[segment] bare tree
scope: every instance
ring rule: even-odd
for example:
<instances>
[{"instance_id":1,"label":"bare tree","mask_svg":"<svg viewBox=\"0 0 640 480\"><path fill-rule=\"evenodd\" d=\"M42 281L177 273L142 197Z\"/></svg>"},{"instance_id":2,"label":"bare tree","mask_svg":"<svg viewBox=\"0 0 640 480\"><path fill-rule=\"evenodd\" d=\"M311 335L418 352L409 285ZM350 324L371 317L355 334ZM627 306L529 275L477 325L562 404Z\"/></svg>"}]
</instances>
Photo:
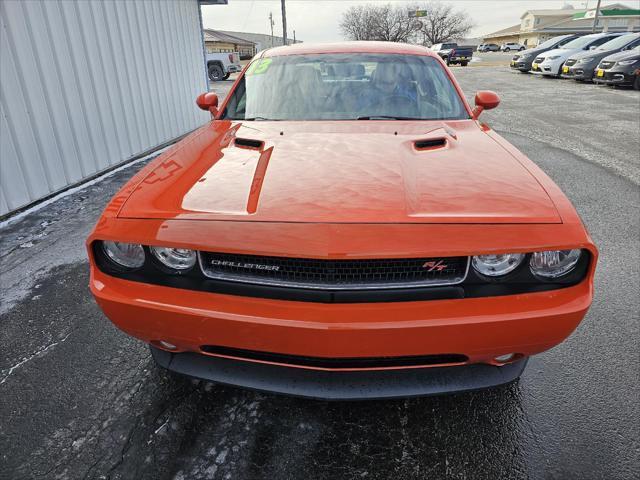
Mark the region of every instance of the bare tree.
<instances>
[{"instance_id":1,"label":"bare tree","mask_svg":"<svg viewBox=\"0 0 640 480\"><path fill-rule=\"evenodd\" d=\"M420 33L422 37L422 43L428 46L439 43L462 39L467 35L474 25L467 13L463 11L454 10L452 6L438 2L432 2L420 9L425 11L424 16L420 17Z\"/></svg>"},{"instance_id":2,"label":"bare tree","mask_svg":"<svg viewBox=\"0 0 640 480\"><path fill-rule=\"evenodd\" d=\"M401 6L370 4L350 7L343 15L340 28L345 38L353 40L374 40L398 42L414 42L430 45L464 37L473 26L466 12L454 10L450 5L440 3L436 1L423 4L417 4ZM423 11L422 17L417 18L411 14L417 10Z\"/></svg>"},{"instance_id":3,"label":"bare tree","mask_svg":"<svg viewBox=\"0 0 640 480\"><path fill-rule=\"evenodd\" d=\"M371 40L401 42L407 42L413 34L415 34L419 26L415 18L409 17L407 8L397 6L368 4L350 7L343 15L340 28L344 36L351 40Z\"/></svg>"}]
</instances>

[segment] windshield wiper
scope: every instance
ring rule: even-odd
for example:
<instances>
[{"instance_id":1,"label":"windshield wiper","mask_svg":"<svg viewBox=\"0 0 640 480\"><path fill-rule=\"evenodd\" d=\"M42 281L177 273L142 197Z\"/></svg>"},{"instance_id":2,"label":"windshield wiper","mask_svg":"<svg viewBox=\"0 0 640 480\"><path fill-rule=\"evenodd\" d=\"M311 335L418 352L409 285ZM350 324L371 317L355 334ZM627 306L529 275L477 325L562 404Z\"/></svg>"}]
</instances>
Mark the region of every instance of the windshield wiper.
<instances>
[{"instance_id":1,"label":"windshield wiper","mask_svg":"<svg viewBox=\"0 0 640 480\"><path fill-rule=\"evenodd\" d=\"M409 117L396 116L380 115L375 115L371 116L361 116L356 118L356 120L385 120L389 119L394 120L424 120L423 118Z\"/></svg>"}]
</instances>

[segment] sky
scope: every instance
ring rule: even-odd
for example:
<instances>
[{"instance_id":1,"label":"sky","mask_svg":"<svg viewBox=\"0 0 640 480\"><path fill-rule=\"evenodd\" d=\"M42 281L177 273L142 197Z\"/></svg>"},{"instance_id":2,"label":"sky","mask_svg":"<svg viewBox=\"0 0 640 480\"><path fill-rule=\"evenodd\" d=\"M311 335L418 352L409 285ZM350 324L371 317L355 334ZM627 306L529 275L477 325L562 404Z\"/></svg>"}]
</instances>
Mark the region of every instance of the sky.
<instances>
[{"instance_id":1,"label":"sky","mask_svg":"<svg viewBox=\"0 0 640 480\"><path fill-rule=\"evenodd\" d=\"M309 42L339 41L344 40L338 28L342 14L351 6L370 3L390 3L396 5L406 5L420 3L415 1L391 0L374 0L362 1L340 0L286 0L287 24L288 35L291 39L295 30L297 39ZM478 37L491 32L517 24L523 12L532 9L551 9L560 8L566 3L577 9L596 6L597 0L495 0L491 1L479 0L440 0L444 3L452 4L455 8L466 11L477 26L471 31L470 37ZM270 34L268 15L272 11L275 23L273 35L282 36L282 22L280 0L228 0L228 5L211 5L202 7L204 28ZM619 0L619 2L604 0L602 4L619 3L630 5L638 4L638 0Z\"/></svg>"}]
</instances>

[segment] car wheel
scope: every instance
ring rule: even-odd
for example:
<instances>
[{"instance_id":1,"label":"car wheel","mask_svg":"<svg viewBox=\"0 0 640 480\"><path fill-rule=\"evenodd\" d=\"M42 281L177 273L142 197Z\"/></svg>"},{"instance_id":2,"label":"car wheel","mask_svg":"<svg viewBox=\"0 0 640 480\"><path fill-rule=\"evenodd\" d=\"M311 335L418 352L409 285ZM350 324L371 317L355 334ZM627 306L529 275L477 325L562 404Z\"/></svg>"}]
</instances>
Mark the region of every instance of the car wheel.
<instances>
[{"instance_id":1,"label":"car wheel","mask_svg":"<svg viewBox=\"0 0 640 480\"><path fill-rule=\"evenodd\" d=\"M466 67L468 64L468 62L461 62L461 66L464 67Z\"/></svg>"},{"instance_id":2,"label":"car wheel","mask_svg":"<svg viewBox=\"0 0 640 480\"><path fill-rule=\"evenodd\" d=\"M638 91L640 91L640 75L636 75L635 82L634 80L633 88Z\"/></svg>"},{"instance_id":3,"label":"car wheel","mask_svg":"<svg viewBox=\"0 0 640 480\"><path fill-rule=\"evenodd\" d=\"M505 48L504 52L505 51L506 52L510 52L510 48Z\"/></svg>"},{"instance_id":4,"label":"car wheel","mask_svg":"<svg viewBox=\"0 0 640 480\"><path fill-rule=\"evenodd\" d=\"M208 67L208 75L210 80L213 81L219 81L223 79L224 75L224 73L222 69L219 65L215 64L212 65Z\"/></svg>"},{"instance_id":5,"label":"car wheel","mask_svg":"<svg viewBox=\"0 0 640 480\"><path fill-rule=\"evenodd\" d=\"M518 50L521 51L526 50L524 49L526 48L522 47Z\"/></svg>"},{"instance_id":6,"label":"car wheel","mask_svg":"<svg viewBox=\"0 0 640 480\"><path fill-rule=\"evenodd\" d=\"M444 57L444 60L447 66L450 66L451 65L449 59L449 57Z\"/></svg>"}]
</instances>

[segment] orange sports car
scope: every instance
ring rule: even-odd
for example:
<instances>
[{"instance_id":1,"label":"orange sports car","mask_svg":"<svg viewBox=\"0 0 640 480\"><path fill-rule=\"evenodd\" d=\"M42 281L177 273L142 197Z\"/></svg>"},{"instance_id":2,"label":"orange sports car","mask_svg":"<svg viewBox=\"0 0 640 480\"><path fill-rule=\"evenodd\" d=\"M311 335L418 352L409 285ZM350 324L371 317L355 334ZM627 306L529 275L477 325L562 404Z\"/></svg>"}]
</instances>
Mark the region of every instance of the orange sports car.
<instances>
[{"instance_id":1,"label":"orange sports car","mask_svg":"<svg viewBox=\"0 0 640 480\"><path fill-rule=\"evenodd\" d=\"M477 92L472 110L448 67L427 48L402 44L356 42L278 47L260 53L245 67L222 106L212 92L197 97L198 106L212 113L212 120L169 149L136 174L111 201L87 241L91 269L90 288L101 308L117 327L149 344L156 362L171 371L247 388L325 399L350 399L404 397L489 387L518 379L529 357L559 344L575 329L591 305L597 250L567 197L534 163L478 119L483 110L497 107L500 98L492 91Z\"/></svg>"}]
</instances>

